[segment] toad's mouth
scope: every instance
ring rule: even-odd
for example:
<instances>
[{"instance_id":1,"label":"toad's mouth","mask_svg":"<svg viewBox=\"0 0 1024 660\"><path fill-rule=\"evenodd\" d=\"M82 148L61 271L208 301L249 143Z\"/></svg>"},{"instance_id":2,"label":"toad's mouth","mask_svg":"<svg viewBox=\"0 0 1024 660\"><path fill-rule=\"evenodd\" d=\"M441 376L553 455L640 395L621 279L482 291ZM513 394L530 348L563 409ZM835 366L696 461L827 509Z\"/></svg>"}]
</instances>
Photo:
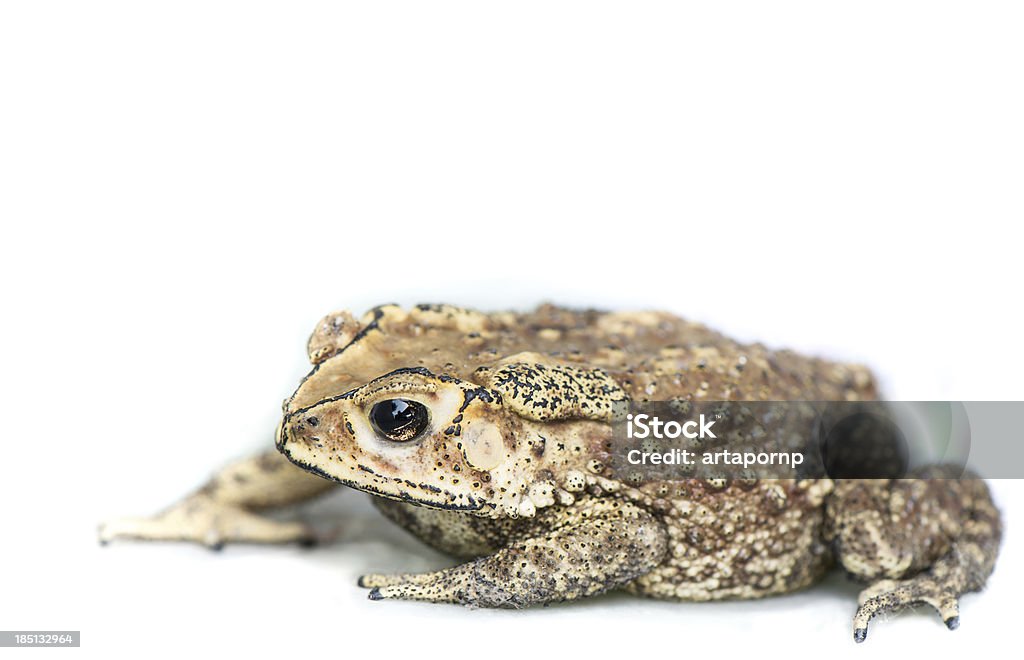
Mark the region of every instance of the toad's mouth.
<instances>
[{"instance_id":1,"label":"toad's mouth","mask_svg":"<svg viewBox=\"0 0 1024 660\"><path fill-rule=\"evenodd\" d=\"M283 420L275 433L275 443L278 450L292 463L301 469L326 479L372 495L434 509L465 512L476 512L488 509L493 509L497 506L483 499L462 493L457 494L426 483L418 484L410 480L382 475L363 465L357 466L359 470L374 478L375 484L337 476L326 471L320 466L325 457L314 453L307 444L295 441L288 432L287 426Z\"/></svg>"}]
</instances>

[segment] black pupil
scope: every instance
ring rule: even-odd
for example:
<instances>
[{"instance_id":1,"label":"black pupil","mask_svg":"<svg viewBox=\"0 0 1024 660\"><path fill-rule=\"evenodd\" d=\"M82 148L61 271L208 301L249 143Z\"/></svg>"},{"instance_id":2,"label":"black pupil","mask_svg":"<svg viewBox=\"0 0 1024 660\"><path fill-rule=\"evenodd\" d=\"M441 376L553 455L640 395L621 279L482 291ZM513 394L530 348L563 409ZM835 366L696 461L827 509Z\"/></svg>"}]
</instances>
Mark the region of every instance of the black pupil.
<instances>
[{"instance_id":1,"label":"black pupil","mask_svg":"<svg viewBox=\"0 0 1024 660\"><path fill-rule=\"evenodd\" d=\"M404 441L411 440L420 434L427 425L428 419L426 407L418 402L401 399L392 399L377 403L373 407L370 414L371 420L376 429L391 440Z\"/></svg>"}]
</instances>

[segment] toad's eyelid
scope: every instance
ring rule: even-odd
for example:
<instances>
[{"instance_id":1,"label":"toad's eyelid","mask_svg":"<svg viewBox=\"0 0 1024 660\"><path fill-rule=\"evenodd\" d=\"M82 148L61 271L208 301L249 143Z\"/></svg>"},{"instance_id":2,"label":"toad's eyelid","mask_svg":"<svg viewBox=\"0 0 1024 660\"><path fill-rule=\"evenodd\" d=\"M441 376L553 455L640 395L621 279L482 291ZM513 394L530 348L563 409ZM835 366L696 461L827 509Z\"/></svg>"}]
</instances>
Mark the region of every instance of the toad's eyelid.
<instances>
[{"instance_id":1,"label":"toad's eyelid","mask_svg":"<svg viewBox=\"0 0 1024 660\"><path fill-rule=\"evenodd\" d=\"M393 398L399 394L408 393L416 393L431 394L436 392L437 388L436 384L428 382L404 381L400 382L382 383L371 387L359 393L359 399L363 404L374 399L379 395L386 394Z\"/></svg>"}]
</instances>

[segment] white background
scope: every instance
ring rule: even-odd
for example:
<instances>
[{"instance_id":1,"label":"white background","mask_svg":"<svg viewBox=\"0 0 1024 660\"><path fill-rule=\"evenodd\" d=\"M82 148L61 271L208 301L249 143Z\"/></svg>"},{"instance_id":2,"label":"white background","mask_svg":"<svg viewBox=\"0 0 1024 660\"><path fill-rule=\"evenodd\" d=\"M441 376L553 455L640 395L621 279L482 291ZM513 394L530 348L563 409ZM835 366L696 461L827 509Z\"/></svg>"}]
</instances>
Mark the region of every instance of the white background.
<instances>
[{"instance_id":1,"label":"white background","mask_svg":"<svg viewBox=\"0 0 1024 660\"><path fill-rule=\"evenodd\" d=\"M1024 138L1024 13L1015 2L442 2L7 2L0 5L0 176L3 450L0 460L0 629L82 629L84 648L33 654L110 658L236 650L286 657L475 657L785 655L897 654L994 657L1016 640L1022 494L1018 481L994 485L1009 524L1002 558L987 594L964 598L961 629L952 634L926 609L874 622L866 647L854 648L850 624L856 589L839 577L807 593L754 603L678 605L611 596L586 603L513 613L367 600L354 581L362 571L427 570L451 563L404 536L349 491L315 508L321 524L341 523L337 544L322 550L230 548L219 555L179 545L94 545L95 524L107 516L151 513L183 494L225 461L269 444L280 404L305 372L303 344L318 317L335 308L440 300L489 309L530 306L542 300L610 308L659 307L704 321L742 339L869 363L893 398L911 399L1024 399L1019 292Z\"/></svg>"}]
</instances>

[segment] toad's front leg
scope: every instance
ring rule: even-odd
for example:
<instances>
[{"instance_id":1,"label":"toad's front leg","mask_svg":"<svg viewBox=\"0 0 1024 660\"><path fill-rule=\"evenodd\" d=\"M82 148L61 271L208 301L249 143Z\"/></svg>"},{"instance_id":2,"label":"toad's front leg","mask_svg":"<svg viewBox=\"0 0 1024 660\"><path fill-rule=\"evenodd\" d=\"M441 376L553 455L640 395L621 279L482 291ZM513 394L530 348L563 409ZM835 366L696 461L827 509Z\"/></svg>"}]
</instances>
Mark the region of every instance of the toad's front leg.
<instances>
[{"instance_id":1,"label":"toad's front leg","mask_svg":"<svg viewBox=\"0 0 1024 660\"><path fill-rule=\"evenodd\" d=\"M647 512L631 504L615 500L592 500L570 508L548 510L523 534L495 553L455 567L431 573L400 576L363 576L361 586L373 587L369 598L376 600L389 598L466 604L471 606L520 608L532 605L576 599L601 593L624 585L655 568L662 562L667 550L667 535L661 524Z\"/></svg>"},{"instance_id":2,"label":"toad's front leg","mask_svg":"<svg viewBox=\"0 0 1024 660\"><path fill-rule=\"evenodd\" d=\"M196 492L155 516L144 518L126 518L107 521L100 526L99 537L102 544L117 539L192 541L217 550L226 543L290 543L313 544L317 539L309 525L298 521L279 521L260 514L264 511L306 501L337 487L335 483L298 469L279 453L273 450L230 464Z\"/></svg>"}]
</instances>

